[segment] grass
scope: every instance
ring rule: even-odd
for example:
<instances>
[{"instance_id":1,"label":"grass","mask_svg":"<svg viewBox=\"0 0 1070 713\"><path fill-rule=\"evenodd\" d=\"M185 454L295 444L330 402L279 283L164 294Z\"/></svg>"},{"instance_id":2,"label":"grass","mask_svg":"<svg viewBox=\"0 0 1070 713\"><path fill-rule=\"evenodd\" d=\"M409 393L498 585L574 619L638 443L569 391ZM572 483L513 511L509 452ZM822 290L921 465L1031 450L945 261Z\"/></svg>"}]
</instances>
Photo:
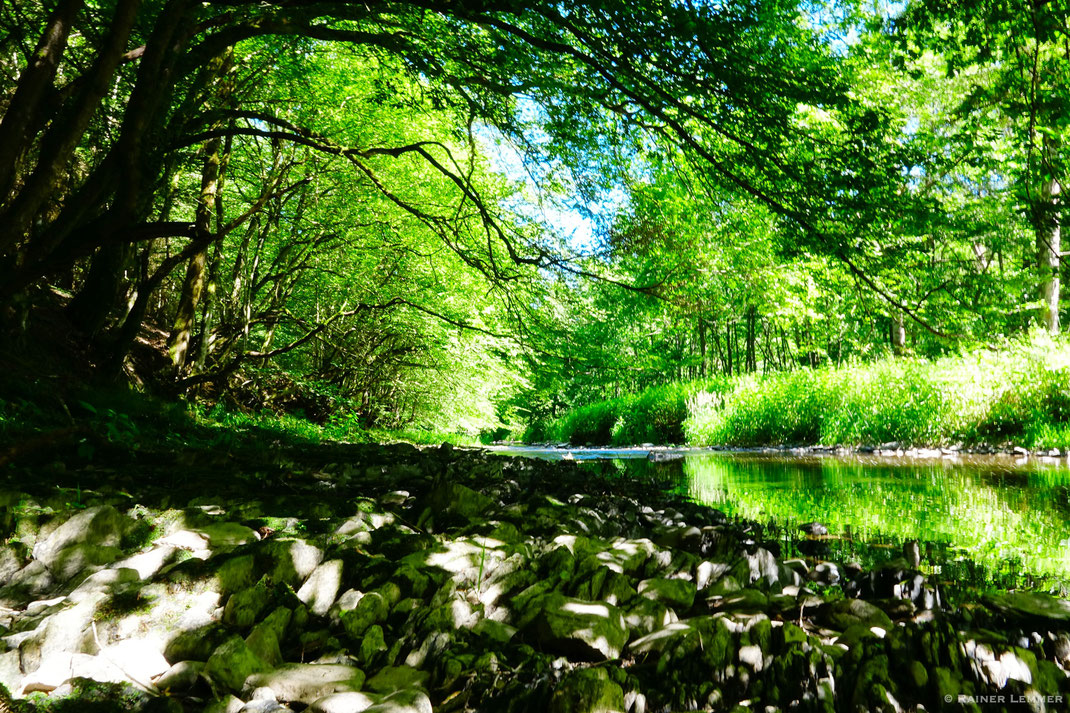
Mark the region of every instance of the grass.
<instances>
[{"instance_id":1,"label":"grass","mask_svg":"<svg viewBox=\"0 0 1070 713\"><path fill-rule=\"evenodd\" d=\"M932 361L910 358L887 358L870 363L661 386L633 395L581 406L552 421L532 424L525 437L530 441L567 441L575 445L629 445L647 442L747 446L819 444L832 445L876 445L889 442L917 446L961 444L1018 445L1031 448L1070 448L1070 342L1036 334L1007 344L998 351L981 349Z\"/></svg>"}]
</instances>

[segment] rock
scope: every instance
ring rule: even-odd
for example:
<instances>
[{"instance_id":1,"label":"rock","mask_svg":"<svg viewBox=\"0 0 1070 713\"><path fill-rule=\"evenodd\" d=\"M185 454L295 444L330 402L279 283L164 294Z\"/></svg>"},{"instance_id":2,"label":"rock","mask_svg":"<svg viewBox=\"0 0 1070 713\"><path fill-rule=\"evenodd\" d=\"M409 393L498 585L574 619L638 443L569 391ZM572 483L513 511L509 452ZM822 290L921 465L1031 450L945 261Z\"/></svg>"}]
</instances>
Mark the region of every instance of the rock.
<instances>
[{"instance_id":1,"label":"rock","mask_svg":"<svg viewBox=\"0 0 1070 713\"><path fill-rule=\"evenodd\" d=\"M86 544L93 548L115 548L119 545L129 519L125 518L112 506L105 505L86 509L76 514L61 525L45 538L37 542L33 549L33 558L43 562L56 574L62 567L63 552Z\"/></svg>"},{"instance_id":2,"label":"rock","mask_svg":"<svg viewBox=\"0 0 1070 713\"><path fill-rule=\"evenodd\" d=\"M1070 601L1046 594L1025 592L1009 592L992 594L984 597L982 602L1012 619L1020 621L1028 621L1040 623L1060 623L1064 625L1070 621Z\"/></svg>"},{"instance_id":3,"label":"rock","mask_svg":"<svg viewBox=\"0 0 1070 713\"><path fill-rule=\"evenodd\" d=\"M129 639L103 647L98 656L120 671L122 676L142 685L168 671L170 666L156 644L148 640L140 639Z\"/></svg>"},{"instance_id":4,"label":"rock","mask_svg":"<svg viewBox=\"0 0 1070 713\"><path fill-rule=\"evenodd\" d=\"M205 662L216 649L227 639L227 631L216 622L210 622L202 626L188 629L179 633L167 643L164 652L165 658L172 663L190 660Z\"/></svg>"},{"instance_id":5,"label":"rock","mask_svg":"<svg viewBox=\"0 0 1070 713\"><path fill-rule=\"evenodd\" d=\"M283 540L272 538L258 547L256 553L256 564L259 570L267 573L272 582L288 585L296 589L306 580L323 560L322 550L302 540Z\"/></svg>"},{"instance_id":6,"label":"rock","mask_svg":"<svg viewBox=\"0 0 1070 713\"><path fill-rule=\"evenodd\" d=\"M685 611L693 605L696 594L696 585L692 582L680 579L673 579L655 578L641 581L638 586L638 593L644 597L662 602L669 606L681 611Z\"/></svg>"},{"instance_id":7,"label":"rock","mask_svg":"<svg viewBox=\"0 0 1070 713\"><path fill-rule=\"evenodd\" d=\"M270 603L271 597L266 581L262 580L255 585L237 592L229 597L223 612L223 622L229 625L240 628L247 628L253 625Z\"/></svg>"},{"instance_id":8,"label":"rock","mask_svg":"<svg viewBox=\"0 0 1070 713\"><path fill-rule=\"evenodd\" d=\"M245 639L246 644L256 657L260 659L270 666L274 667L282 664L283 658L278 636L271 627L266 627L262 624L256 626Z\"/></svg>"},{"instance_id":9,"label":"rock","mask_svg":"<svg viewBox=\"0 0 1070 713\"><path fill-rule=\"evenodd\" d=\"M140 579L149 579L158 572L166 565L174 560L178 548L166 545L158 545L147 551L124 558L114 563L113 567L131 568L137 572Z\"/></svg>"},{"instance_id":10,"label":"rock","mask_svg":"<svg viewBox=\"0 0 1070 713\"><path fill-rule=\"evenodd\" d=\"M652 599L640 598L634 602L625 615L625 622L630 632L636 635L641 636L651 633L677 620L677 616L661 602Z\"/></svg>"},{"instance_id":11,"label":"rock","mask_svg":"<svg viewBox=\"0 0 1070 713\"><path fill-rule=\"evenodd\" d=\"M193 688L204 668L204 664L200 662L188 661L181 661L170 667L155 683L158 690L179 693L183 693Z\"/></svg>"},{"instance_id":12,"label":"rock","mask_svg":"<svg viewBox=\"0 0 1070 713\"><path fill-rule=\"evenodd\" d=\"M747 645L740 648L738 654L740 662L750 667L756 672L762 671L764 667L763 653L761 647L754 645Z\"/></svg>"},{"instance_id":13,"label":"rock","mask_svg":"<svg viewBox=\"0 0 1070 713\"><path fill-rule=\"evenodd\" d=\"M446 512L470 520L486 517L495 506L495 501L485 495L459 483L441 483L432 493L430 497L430 503L433 512Z\"/></svg>"},{"instance_id":14,"label":"rock","mask_svg":"<svg viewBox=\"0 0 1070 713\"><path fill-rule=\"evenodd\" d=\"M244 681L244 690L250 691L260 687L269 687L280 701L309 704L330 694L359 691L365 682L365 673L358 668L341 664L304 664L292 663L269 672L258 672L251 675Z\"/></svg>"},{"instance_id":15,"label":"rock","mask_svg":"<svg viewBox=\"0 0 1070 713\"><path fill-rule=\"evenodd\" d=\"M831 562L821 562L806 574L806 578L810 581L827 586L831 586L839 583L841 579L841 575L836 564Z\"/></svg>"},{"instance_id":16,"label":"rock","mask_svg":"<svg viewBox=\"0 0 1070 713\"><path fill-rule=\"evenodd\" d=\"M586 660L595 661L618 658L628 638L628 634L623 616L617 607L603 603L592 603L568 598L558 593L545 595L530 604L540 610L531 622L537 642L546 649Z\"/></svg>"},{"instance_id":17,"label":"rock","mask_svg":"<svg viewBox=\"0 0 1070 713\"><path fill-rule=\"evenodd\" d=\"M380 653L388 650L385 639L382 627L378 625L372 625L365 633L360 643L359 656L362 665L370 665Z\"/></svg>"},{"instance_id":18,"label":"rock","mask_svg":"<svg viewBox=\"0 0 1070 713\"><path fill-rule=\"evenodd\" d=\"M72 545L50 555L51 559L47 564L53 576L59 581L66 581L71 579L81 572L88 569L98 569L115 561L121 557L123 553L119 548L85 543L81 543Z\"/></svg>"},{"instance_id":19,"label":"rock","mask_svg":"<svg viewBox=\"0 0 1070 713\"><path fill-rule=\"evenodd\" d=\"M82 653L58 652L44 658L39 667L24 677L17 688L19 695L24 696L34 692L42 692L49 693L73 678L85 678L97 681L109 681L116 680L110 675L110 667L103 661L92 655Z\"/></svg>"},{"instance_id":20,"label":"rock","mask_svg":"<svg viewBox=\"0 0 1070 713\"><path fill-rule=\"evenodd\" d=\"M8 544L0 544L0 582L7 582L17 572L25 566L27 557L26 547L20 543L10 543Z\"/></svg>"},{"instance_id":21,"label":"rock","mask_svg":"<svg viewBox=\"0 0 1070 713\"><path fill-rule=\"evenodd\" d=\"M255 573L255 560L252 554L228 557L217 570L215 575L220 593L226 595L245 589L256 583L257 579Z\"/></svg>"},{"instance_id":22,"label":"rock","mask_svg":"<svg viewBox=\"0 0 1070 713\"><path fill-rule=\"evenodd\" d=\"M662 673L681 663L695 661L704 667L722 670L735 659L736 643L724 617L703 616L674 622L659 630L631 642L628 648L630 653L640 656L654 657L657 663L657 672Z\"/></svg>"},{"instance_id":23,"label":"rock","mask_svg":"<svg viewBox=\"0 0 1070 713\"><path fill-rule=\"evenodd\" d=\"M334 602L340 588L343 570L343 561L335 559L318 565L308 577L297 593L298 598L307 605L311 613L320 616L326 616Z\"/></svg>"},{"instance_id":24,"label":"rock","mask_svg":"<svg viewBox=\"0 0 1070 713\"><path fill-rule=\"evenodd\" d=\"M239 713L244 706L243 702L233 695L229 695L224 698L213 702L206 707L205 713Z\"/></svg>"},{"instance_id":25,"label":"rock","mask_svg":"<svg viewBox=\"0 0 1070 713\"><path fill-rule=\"evenodd\" d=\"M239 713L292 713L291 709L273 700L254 700L245 704L239 711Z\"/></svg>"},{"instance_id":26,"label":"rock","mask_svg":"<svg viewBox=\"0 0 1070 713\"><path fill-rule=\"evenodd\" d=\"M249 528L234 522L221 522L206 525L193 530L205 538L210 549L231 548L257 541L260 539L256 532Z\"/></svg>"},{"instance_id":27,"label":"rock","mask_svg":"<svg viewBox=\"0 0 1070 713\"><path fill-rule=\"evenodd\" d=\"M361 713L375 704L375 699L364 693L356 692L341 693L331 694L315 701L309 708L310 713Z\"/></svg>"},{"instance_id":28,"label":"rock","mask_svg":"<svg viewBox=\"0 0 1070 713\"><path fill-rule=\"evenodd\" d=\"M610 679L606 670L602 668L586 668L573 671L555 689L550 701L549 713L625 713L624 693L621 687Z\"/></svg>"},{"instance_id":29,"label":"rock","mask_svg":"<svg viewBox=\"0 0 1070 713\"><path fill-rule=\"evenodd\" d=\"M46 564L40 561L31 561L8 580L0 591L0 606L11 607L22 607L42 595L51 591L55 583L51 572Z\"/></svg>"},{"instance_id":30,"label":"rock","mask_svg":"<svg viewBox=\"0 0 1070 713\"><path fill-rule=\"evenodd\" d=\"M432 705L426 693L418 690L400 690L385 697L379 702L365 710L366 713L433 713Z\"/></svg>"},{"instance_id":31,"label":"rock","mask_svg":"<svg viewBox=\"0 0 1070 713\"><path fill-rule=\"evenodd\" d=\"M68 600L76 603L84 600L97 593L106 593L113 594L123 589L125 585L141 581L137 570L130 568L112 568L95 572L84 579L68 596Z\"/></svg>"},{"instance_id":32,"label":"rock","mask_svg":"<svg viewBox=\"0 0 1070 713\"><path fill-rule=\"evenodd\" d=\"M507 643L517 632L517 628L505 623L485 618L481 618L473 628L473 632L490 640L500 644Z\"/></svg>"},{"instance_id":33,"label":"rock","mask_svg":"<svg viewBox=\"0 0 1070 713\"><path fill-rule=\"evenodd\" d=\"M876 626L887 631L891 629L893 625L891 620L885 612L868 602L857 599L845 599L826 604L817 611L817 618L821 623L839 631L845 631L853 625L860 624L868 628Z\"/></svg>"},{"instance_id":34,"label":"rock","mask_svg":"<svg viewBox=\"0 0 1070 713\"><path fill-rule=\"evenodd\" d=\"M245 683L252 675L270 670L270 665L257 657L240 636L235 635L228 639L213 652L206 663L203 673L218 687L229 691L238 692L242 690Z\"/></svg>"},{"instance_id":35,"label":"rock","mask_svg":"<svg viewBox=\"0 0 1070 713\"><path fill-rule=\"evenodd\" d=\"M406 665L399 666L388 666L379 671L375 676L367 680L366 686L368 690L383 693L392 692L408 688L424 688L429 677L428 673Z\"/></svg>"},{"instance_id":36,"label":"rock","mask_svg":"<svg viewBox=\"0 0 1070 713\"><path fill-rule=\"evenodd\" d=\"M352 609L341 612L341 621L348 635L355 639L360 639L369 627L385 620L389 612L389 604L381 593L372 591L362 596Z\"/></svg>"}]
</instances>

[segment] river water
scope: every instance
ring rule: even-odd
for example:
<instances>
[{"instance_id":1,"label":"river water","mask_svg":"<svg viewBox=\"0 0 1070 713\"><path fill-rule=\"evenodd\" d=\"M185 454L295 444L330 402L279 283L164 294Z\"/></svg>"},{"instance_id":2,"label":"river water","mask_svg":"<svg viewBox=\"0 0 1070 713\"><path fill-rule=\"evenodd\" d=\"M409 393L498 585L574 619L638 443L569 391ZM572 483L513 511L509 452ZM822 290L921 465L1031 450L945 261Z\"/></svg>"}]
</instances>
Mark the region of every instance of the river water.
<instances>
[{"instance_id":1,"label":"river water","mask_svg":"<svg viewBox=\"0 0 1070 713\"><path fill-rule=\"evenodd\" d=\"M1062 460L998 456L962 456L938 458L802 455L686 449L654 452L659 460L650 460L647 449L573 449L499 447L494 452L549 459L569 458L592 470L652 479L692 500L761 524L766 537L780 540L784 554L843 562L856 561L869 566L901 555L904 541L920 541L924 568L943 579L977 587L1025 588L1067 595L1070 591L1070 467ZM798 526L814 522L824 524L830 534L817 539L803 535Z\"/></svg>"}]
</instances>

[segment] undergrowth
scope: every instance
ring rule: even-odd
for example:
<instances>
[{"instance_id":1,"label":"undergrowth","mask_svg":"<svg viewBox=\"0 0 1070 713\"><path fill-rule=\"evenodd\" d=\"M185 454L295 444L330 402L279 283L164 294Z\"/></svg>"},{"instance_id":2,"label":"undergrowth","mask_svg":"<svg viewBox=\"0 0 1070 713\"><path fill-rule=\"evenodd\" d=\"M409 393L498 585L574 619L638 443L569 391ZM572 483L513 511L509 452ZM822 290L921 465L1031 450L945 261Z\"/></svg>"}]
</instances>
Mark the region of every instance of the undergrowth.
<instances>
[{"instance_id":1,"label":"undergrowth","mask_svg":"<svg viewBox=\"0 0 1070 713\"><path fill-rule=\"evenodd\" d=\"M913 358L887 358L873 362L769 374L757 374L656 387L643 392L576 408L553 420L533 423L525 435L527 441L566 441L576 445L629 445L641 443L750 446L819 444L832 445L875 445L894 441L903 445L1012 444L1033 448L1070 448L1070 342L1036 334L1006 344L999 350L979 349L931 361Z\"/></svg>"}]
</instances>

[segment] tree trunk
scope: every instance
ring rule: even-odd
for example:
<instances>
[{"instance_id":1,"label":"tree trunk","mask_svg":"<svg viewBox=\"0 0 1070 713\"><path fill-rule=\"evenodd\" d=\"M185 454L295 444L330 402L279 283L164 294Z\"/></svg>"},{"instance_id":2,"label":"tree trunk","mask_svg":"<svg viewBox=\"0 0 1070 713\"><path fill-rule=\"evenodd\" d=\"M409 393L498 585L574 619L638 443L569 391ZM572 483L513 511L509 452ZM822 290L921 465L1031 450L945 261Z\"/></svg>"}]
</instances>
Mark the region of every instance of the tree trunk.
<instances>
[{"instance_id":1,"label":"tree trunk","mask_svg":"<svg viewBox=\"0 0 1070 713\"><path fill-rule=\"evenodd\" d=\"M176 316L168 342L168 352L177 375L181 375L185 371L189 357L189 348L198 305L204 292L208 254L206 247L193 255L188 264ZM213 217L220 205L218 201L223 162L222 141L218 138L212 138L205 142L205 153L200 194L195 219L195 231L198 236L210 234L213 228ZM229 50L214 60L220 77L219 95L225 99L229 92L224 75L230 70L232 54Z\"/></svg>"},{"instance_id":2,"label":"tree trunk","mask_svg":"<svg viewBox=\"0 0 1070 713\"><path fill-rule=\"evenodd\" d=\"M38 132L41 113L40 104L53 84L60 60L65 51L74 20L84 4L84 0L64 0L57 7L48 20L44 31L26 68L20 75L17 87L0 124L0 203L4 202L12 186L19 158L28 146L30 137Z\"/></svg>"},{"instance_id":3,"label":"tree trunk","mask_svg":"<svg viewBox=\"0 0 1070 713\"><path fill-rule=\"evenodd\" d=\"M893 353L897 356L903 355L906 347L906 333L905 322L902 312L896 311L892 316L891 323L890 340Z\"/></svg>"},{"instance_id":4,"label":"tree trunk","mask_svg":"<svg viewBox=\"0 0 1070 713\"><path fill-rule=\"evenodd\" d=\"M1044 182L1041 193L1041 202L1034 212L1039 274L1039 296L1041 300L1041 323L1051 334L1060 332L1060 318L1059 314L1060 298L1061 232L1058 211L1061 187L1056 179L1050 179Z\"/></svg>"}]
</instances>

